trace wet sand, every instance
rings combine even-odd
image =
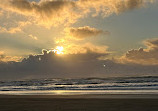
[[[0,111],[158,111],[158,95],[66,95],[68,96],[64,95],[0,95]]]

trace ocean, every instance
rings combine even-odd
[[[32,79],[12,81],[0,81],[0,94],[4,94],[21,95],[69,95],[88,94],[158,94],[158,76],[144,76],[142,77],[119,77],[99,78],[89,78],[63,79],[59,78],[55,79],[51,78],[47,79]]]

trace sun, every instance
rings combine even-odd
[[[61,46],[57,46],[56,49],[56,53],[59,54],[63,54],[63,50],[65,49]]]

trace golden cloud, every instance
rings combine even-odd
[[[0,62],[5,62],[16,61],[17,62],[21,60],[22,58],[23,57],[15,56],[6,56],[4,51],[0,51]]]
[[[34,19],[34,22],[47,26],[56,26],[59,24],[63,24],[63,23],[67,24],[76,22],[76,20],[80,18],[85,16],[85,15],[90,13],[94,11],[91,10],[95,10],[95,14],[94,12],[93,15],[98,15],[100,12],[103,17],[106,17],[114,13],[117,14],[129,10],[142,7],[143,6],[147,3],[151,2],[153,0],[79,0],[75,1],[69,0],[42,0],[39,2],[30,2],[26,0],[0,0],[1,3],[0,6],[3,10],[5,10],[13,12],[30,17]]]
[[[97,46],[90,43],[80,44],[76,44],[70,43],[72,44],[67,44],[63,45],[64,49],[63,53],[64,51],[64,54],[75,54],[86,53],[90,52],[104,54],[108,54],[108,50],[107,52],[108,47],[106,46]]]
[[[79,1],[80,7],[81,7],[87,11],[85,12],[90,12],[90,9],[95,9],[95,10],[97,14],[100,13],[104,16],[107,16],[113,13],[119,14],[119,13],[129,10],[136,8],[138,8],[142,6],[146,3],[146,0],[81,0]],[[151,0],[147,1],[150,2],[150,1]]]
[[[154,39],[152,39],[146,40],[145,39],[144,44],[147,48],[146,49],[142,48],[137,49],[133,49],[129,51],[122,57],[121,58],[122,61],[124,62],[128,62],[140,64],[147,65],[158,65],[158,55],[157,57],[158,53],[158,38]]]
[[[63,0],[55,0],[49,1],[49,0],[37,2],[30,2],[26,0],[0,0],[1,3],[0,6],[2,8],[5,10],[14,12],[27,16],[33,17],[35,21],[39,22],[38,23],[46,25],[46,26],[51,25],[56,25],[60,23],[66,22],[70,22],[70,23],[74,21],[78,15],[75,14],[73,10],[75,6],[75,3],[73,1]]]

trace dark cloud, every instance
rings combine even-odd
[[[27,58],[25,58],[20,62],[9,62],[2,64],[0,64],[1,68],[0,69],[0,77],[3,78],[12,78],[12,76],[15,76],[17,78],[23,77],[22,78],[33,76],[34,77],[76,77],[74,76],[79,77],[83,76],[86,74],[92,74],[95,69],[95,67],[102,67],[102,65],[97,58],[98,58],[101,56],[106,56],[107,54],[96,53],[94,52],[89,51],[85,54],[75,54],[61,55],[55,54],[55,53],[51,51],[43,50],[43,53],[39,55],[31,55]]]
[[[137,49],[133,49],[127,52],[124,57],[122,57],[123,60],[128,62],[132,62],[140,64],[144,64],[145,65],[149,64],[151,65],[158,64],[158,55],[157,57],[158,53],[158,38],[154,39],[151,39],[144,41],[145,46],[147,47],[146,49],[142,48]]]
[[[107,54],[102,54],[91,52],[90,51],[86,53],[82,54],[76,54],[60,55],[54,54],[54,52],[43,50],[43,53],[39,55],[30,55],[28,58],[24,58],[21,62],[11,62],[3,63],[5,62],[0,63],[0,78],[3,79],[16,79],[37,78],[66,78],[87,77],[98,77],[119,76],[127,76],[152,75],[156,75],[158,70],[158,66],[154,65],[150,66],[149,64],[148,66],[133,64],[123,64],[115,62],[115,60],[101,60],[97,59],[98,57],[103,56],[107,56]]]
[[[90,37],[97,36],[101,34],[110,34],[108,33],[110,32],[101,30],[94,28],[92,28],[88,26],[84,26],[86,27],[80,27],[76,28],[70,27],[72,28],[66,28],[65,30],[67,34],[67,36],[70,36],[77,39],[84,39]]]
[[[126,0],[126,2],[122,2],[118,3],[117,7],[116,5],[117,9],[117,12],[123,12],[128,10],[132,10],[133,9],[142,7],[144,4],[145,0]],[[149,0],[149,1],[150,1],[151,0]]]

